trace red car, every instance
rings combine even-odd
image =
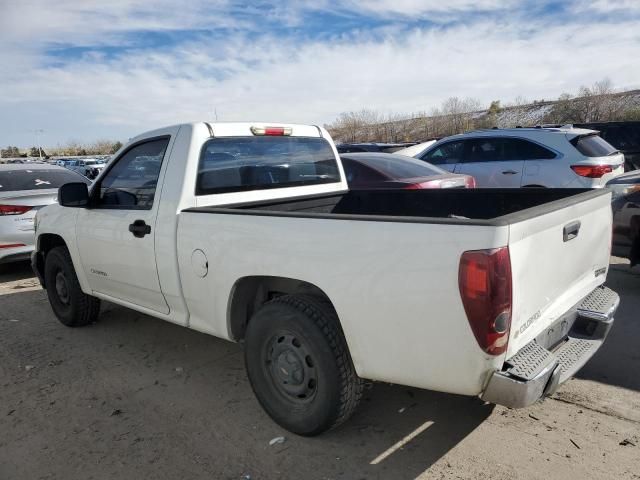
[[[475,180],[472,176],[461,174],[454,174],[421,160],[397,154],[370,152],[363,153],[349,153],[340,155],[350,189],[355,190],[378,189],[418,189],[441,188],[475,188]]]

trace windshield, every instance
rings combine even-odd
[[[58,188],[66,183],[79,182],[91,183],[86,178],[73,172],[61,169],[35,169],[33,170],[21,169],[19,170],[4,170],[0,171],[0,192],[18,191],[25,190],[36,190],[53,189]]]
[[[345,157],[370,167],[384,174],[390,178],[400,179],[407,178],[413,178],[444,174],[449,173],[424,161],[396,154],[363,154],[358,156],[354,155]]]
[[[254,137],[232,137],[211,139],[205,144],[200,159],[196,191],[196,195],[286,187],[339,182],[340,176],[335,156],[330,144],[322,138],[275,136],[258,136]]]

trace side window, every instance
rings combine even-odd
[[[458,141],[456,142],[450,142],[443,144],[436,148],[428,152],[421,157],[421,159],[433,164],[438,165],[455,164],[461,162],[462,158],[464,141]]]
[[[505,160],[530,160],[551,159],[556,158],[556,154],[550,150],[535,143],[523,139],[511,138],[504,138],[505,152]]]
[[[346,178],[349,184],[354,185],[385,180],[384,176],[372,169],[359,163],[343,157],[342,163]]]
[[[477,138],[467,140],[465,148],[465,162],[470,163],[479,163],[500,161],[505,160],[504,151],[504,143],[502,138]]]
[[[97,206],[107,208],[140,209],[148,210],[152,208],[159,175],[165,152],[169,142],[169,138],[161,138],[136,145],[115,161],[114,165],[103,178],[99,186],[99,196],[97,200]]]

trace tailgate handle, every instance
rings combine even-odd
[[[581,226],[581,221],[575,221],[564,226],[563,231],[563,241],[566,242],[571,240],[577,237]]]

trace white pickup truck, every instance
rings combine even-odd
[[[472,396],[511,407],[524,407],[551,393],[582,366],[604,342],[620,299],[603,285],[608,271],[612,217],[607,190],[496,189],[349,191],[338,155],[328,132],[316,126],[252,123],[200,123],[168,127],[143,134],[125,146],[88,190],[84,183],[66,184],[59,190],[59,203],[39,211],[36,221],[37,246],[31,260],[56,315],[66,326],[81,326],[97,320],[101,299],[231,341],[243,342],[248,377],[259,402],[278,424],[300,435],[316,435],[345,421],[357,407],[365,378]]]

